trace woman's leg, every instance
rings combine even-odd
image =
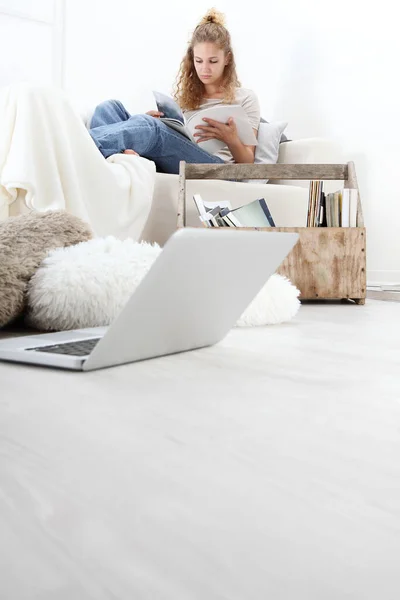
[[[145,114],[143,115],[133,115],[127,119],[96,127],[90,130],[90,134],[101,152],[106,158],[111,155],[129,149],[135,150],[138,154],[155,162],[157,170],[168,173],[179,174],[179,163],[182,159],[189,163],[207,163],[224,164],[223,160],[206,152],[190,141],[184,136],[173,130],[158,119]]]
[[[97,127],[115,123],[128,120],[131,116],[120,101],[116,100],[107,100],[96,107],[90,121],[90,130]]]

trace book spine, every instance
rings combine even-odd
[[[326,217],[327,227],[332,227],[333,219],[332,221],[333,207],[333,195],[332,193],[328,193],[326,197]]]
[[[332,226],[335,227],[340,227],[340,207],[339,196],[339,192],[335,192],[333,196],[333,207],[332,222]]]
[[[351,189],[349,190],[350,194],[350,198],[349,219],[350,227],[356,227],[357,225],[357,216],[358,194],[358,190],[356,189]]]
[[[264,212],[271,227],[275,227],[275,223],[273,219],[270,211],[266,201],[264,198],[261,198],[257,200],[260,202],[261,207],[262,207]]]
[[[315,209],[317,190],[318,182],[314,180],[313,185],[312,198],[311,207],[310,222],[310,226],[313,227],[315,226]]]
[[[350,227],[350,190],[346,188],[344,188],[342,192],[342,196],[341,219],[341,226],[344,227]]]
[[[314,218],[314,226],[316,227],[320,226],[321,220],[321,208],[323,189],[323,180],[322,182],[321,180],[317,182],[316,197],[315,207]]]
[[[306,226],[309,227],[311,226],[311,219],[312,201],[313,195],[314,181],[310,181],[309,188],[309,197],[308,204],[307,219]]]
[[[221,217],[225,223],[226,226],[231,227],[236,227],[236,226],[231,220],[229,217],[230,216],[224,215],[226,216]]]
[[[324,192],[322,192],[321,195],[320,211],[319,220],[319,226],[322,227],[327,227],[326,206],[326,196]]]

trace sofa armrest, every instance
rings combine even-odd
[[[305,138],[281,143],[279,151],[278,163],[289,164],[328,164],[343,163],[344,159],[342,150],[339,144],[331,140],[322,138]],[[294,180],[274,180],[269,183],[306,187],[310,186],[308,181]],[[343,182],[326,182],[323,189],[332,188],[332,191],[336,190],[343,185]]]

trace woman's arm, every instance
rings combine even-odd
[[[236,163],[254,163],[256,146],[244,145],[238,137],[237,142],[232,142],[230,146],[228,143],[228,147]],[[252,129],[256,137],[258,133],[256,129]]]
[[[208,124],[204,126],[195,126],[202,132],[194,134],[194,137],[198,137],[197,143],[212,139],[218,139],[224,142],[228,147],[236,163],[254,163],[255,151],[256,146],[243,145],[237,133],[237,129],[233,119],[229,119],[227,124],[221,123],[212,119],[204,118],[203,120]],[[256,137],[257,137],[257,130],[253,129]]]

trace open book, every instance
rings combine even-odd
[[[186,118],[182,112],[178,104],[170,97],[159,92],[153,91],[158,111],[165,115],[159,119],[173,129],[184,135],[191,141],[197,144],[198,137],[194,138],[192,134],[202,132],[194,128],[198,125],[208,125],[203,119],[205,117],[224,123],[226,123],[231,116],[234,120],[237,128],[238,135],[242,143],[246,145],[257,145],[257,140],[252,127],[242,106],[238,105],[215,105],[201,109],[190,117]],[[219,140],[213,139],[198,143],[199,147],[212,154],[223,148],[226,144]]]

